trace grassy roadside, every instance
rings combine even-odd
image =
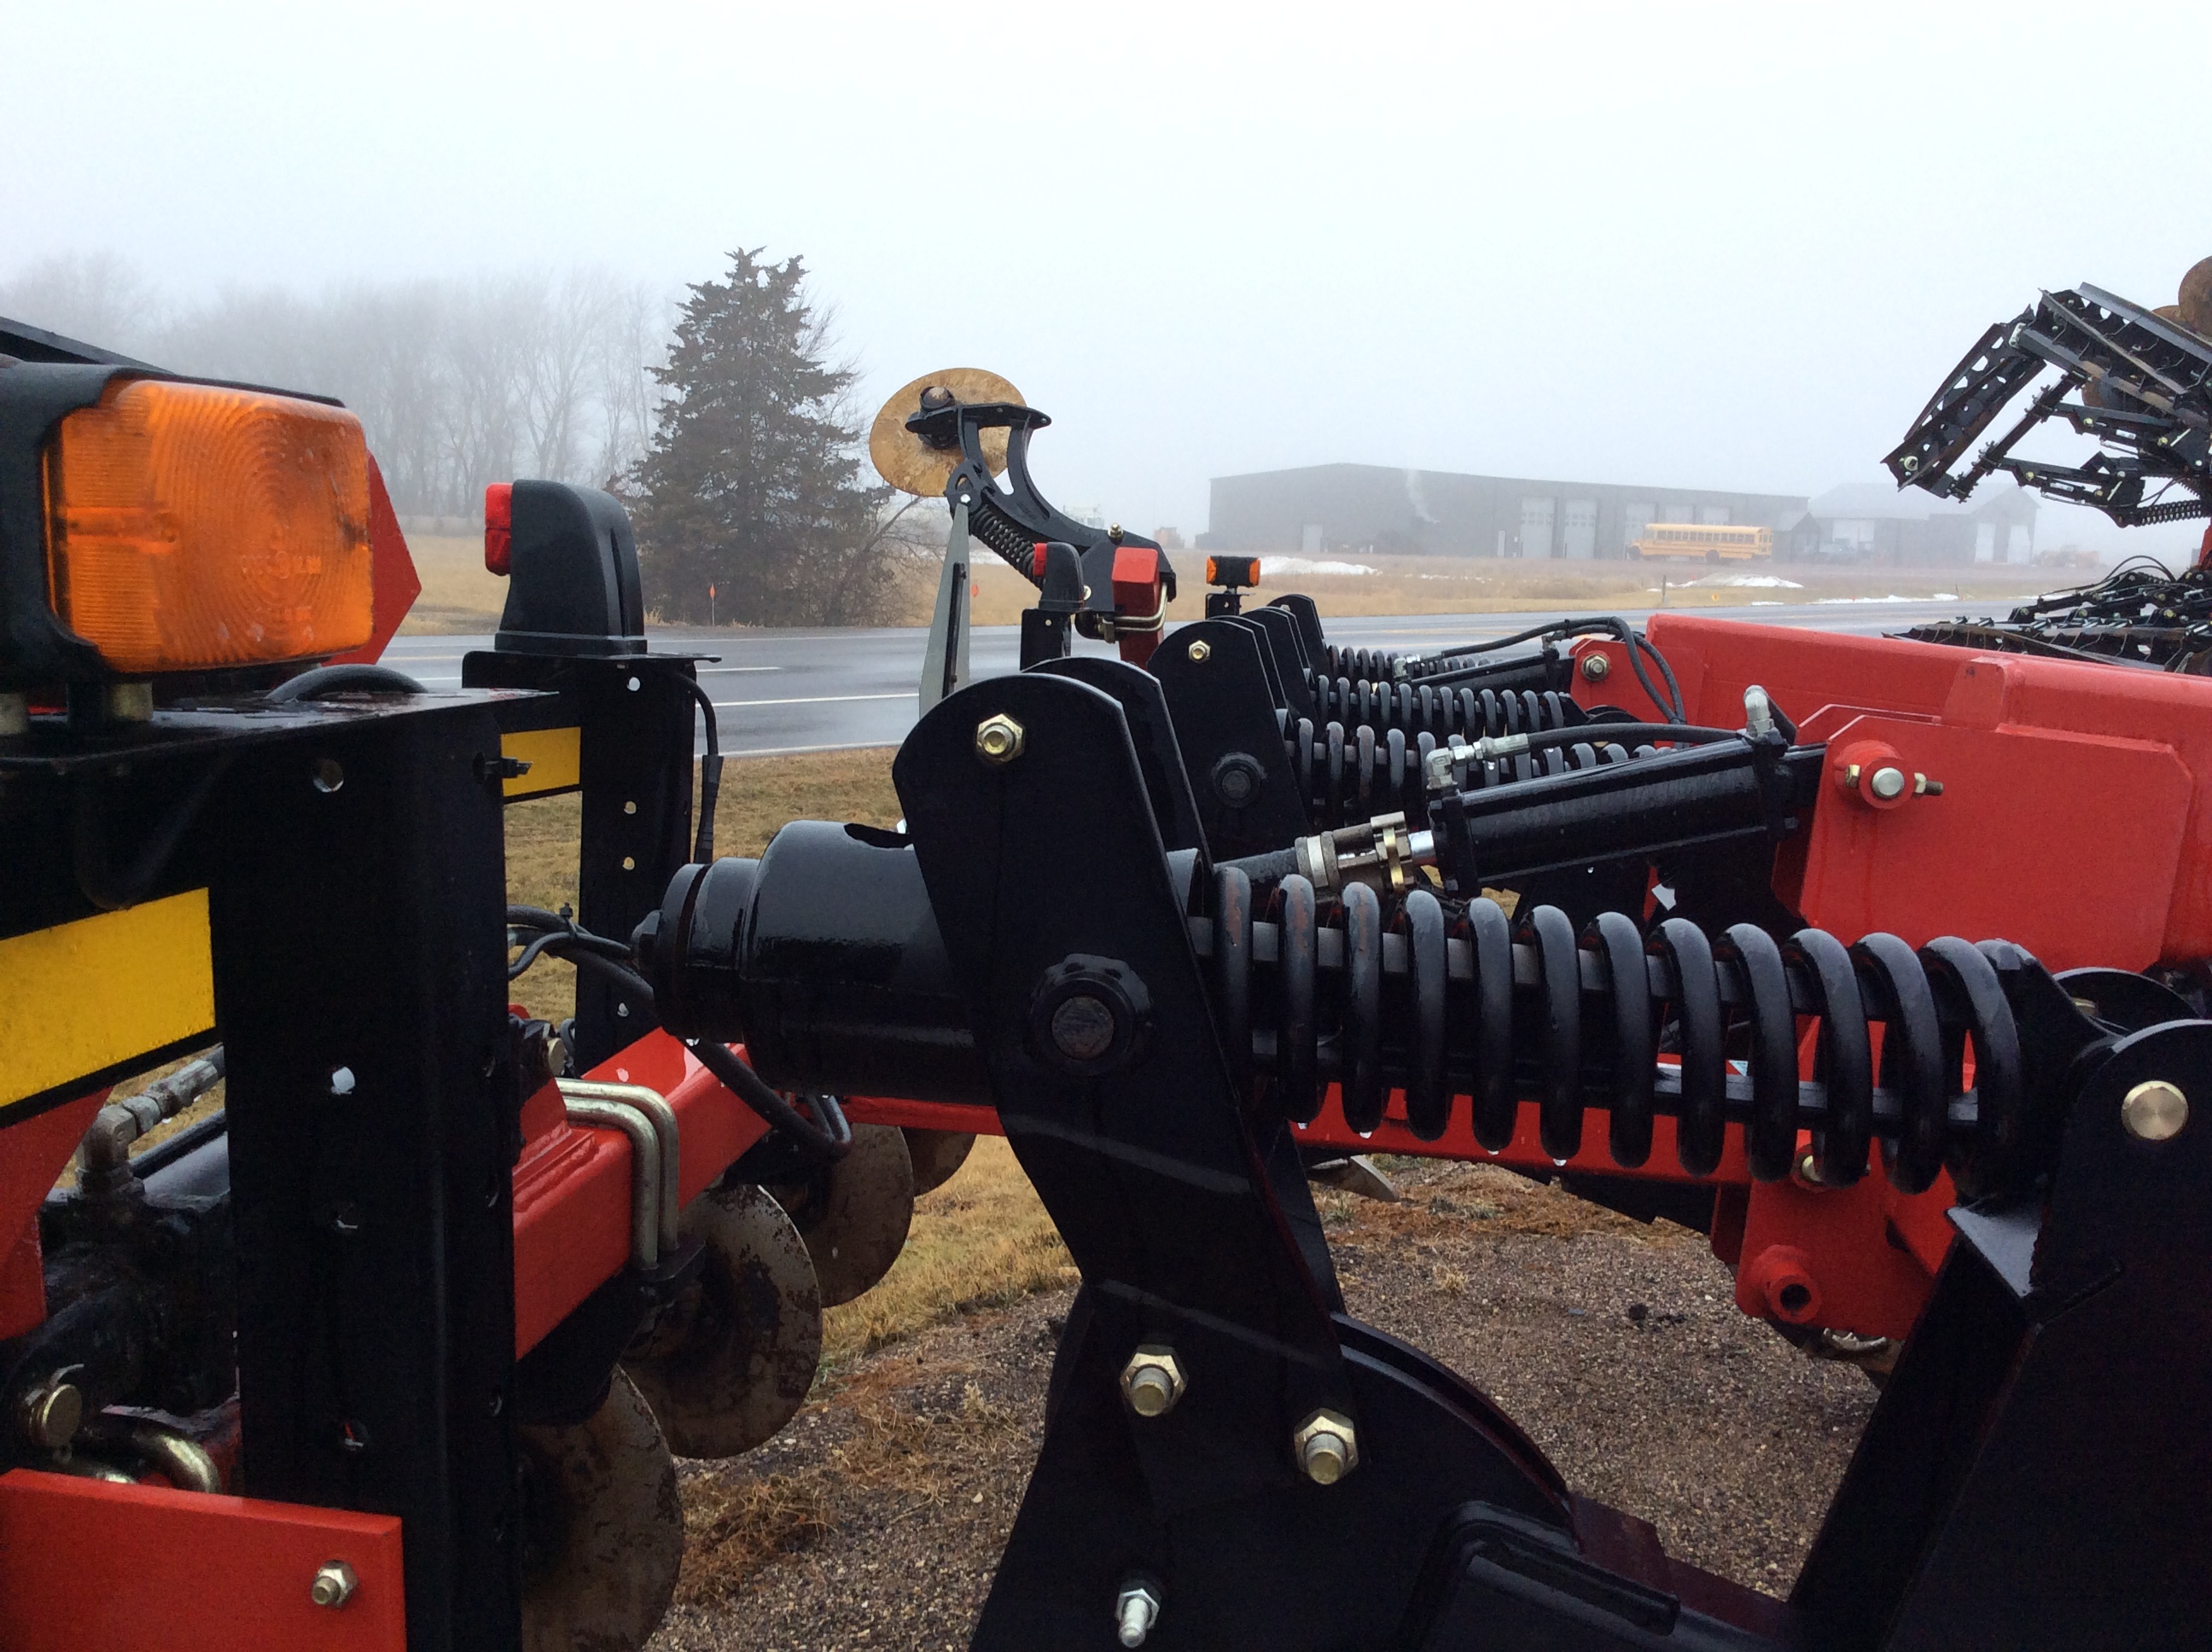
[[[1722,566],[1552,560],[1522,562],[1480,558],[1359,556],[1345,559],[1374,568],[1369,574],[1294,574],[1263,579],[1256,601],[1297,590],[1315,597],[1325,616],[1362,616],[1577,609],[1607,611],[1735,605],[1763,600],[1800,602],[1955,595],[1965,606],[2005,604],[2022,596],[2087,582],[2094,570],[1984,566],[1925,568],[1810,568],[1792,564]],[[488,631],[496,626],[506,581],[483,568],[481,543],[475,538],[422,536],[410,539],[423,591],[402,631],[413,635]],[[975,562],[974,623],[1011,625],[1034,600],[1033,587],[1010,567],[987,553]],[[1202,617],[1205,554],[1184,550],[1171,557],[1181,574],[1179,594],[1168,609],[1170,623]],[[910,570],[896,624],[927,625],[935,587],[930,569]],[[1762,587],[1723,583],[1743,577],[1778,579],[1788,584]]]

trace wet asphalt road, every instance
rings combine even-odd
[[[654,629],[655,649],[716,654],[720,660],[701,667],[701,677],[717,708],[721,748],[726,756],[745,756],[897,744],[915,722],[925,633],[917,628],[876,629],[702,630]],[[1808,604],[1766,603],[1694,610],[1699,616],[1872,635],[1958,613],[1964,604],[1955,601],[1833,601]],[[1465,642],[1522,630],[1556,616],[1524,612],[1331,619],[1326,624],[1331,642],[1402,650]],[[398,637],[384,659],[434,689],[459,687],[463,653],[490,644],[487,635]],[[974,633],[970,666],[978,677],[1012,671],[1018,665],[1018,629],[994,626]],[[1078,642],[1083,652],[1109,653],[1103,644]]]

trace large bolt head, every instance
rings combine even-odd
[[[1162,1345],[1141,1345],[1134,1351],[1121,1374],[1120,1385],[1126,1402],[1138,1416],[1148,1418],[1164,1416],[1178,1403],[1188,1384],[1173,1348]]]
[[[58,1451],[70,1444],[83,1419],[84,1405],[82,1393],[72,1383],[57,1377],[49,1379],[23,1398],[20,1413],[22,1432],[27,1442],[38,1450]]]
[[[2163,1142],[2178,1134],[2188,1121],[2189,1104],[2185,1092],[2166,1080],[2151,1080],[2134,1085],[2127,1093],[2123,1102],[2123,1121],[2129,1133],[2141,1140]]]
[[[1078,993],[1063,999],[1051,1014],[1049,1028],[1054,1048],[1071,1061],[1093,1062],[1108,1054],[1120,1030],[1112,1007],[1099,997]]]
[[[1020,724],[1004,714],[998,714],[982,721],[977,727],[975,744],[975,753],[984,762],[995,766],[1009,763],[1020,756],[1025,748],[1025,732]]]
[[[1265,771],[1253,755],[1241,750],[1227,753],[1216,762],[1209,776],[1215,795],[1225,806],[1239,809],[1248,806],[1258,797],[1265,780]]]
[[[342,1560],[332,1560],[318,1569],[311,1585],[311,1600],[318,1606],[330,1608],[342,1607],[349,1600],[358,1587],[358,1577],[349,1564]]]
[[[1895,799],[1903,794],[1908,785],[1907,777],[1900,768],[1886,765],[1876,769],[1869,780],[1869,788],[1875,797],[1885,801]]]
[[[1310,1413],[1294,1435],[1294,1451],[1301,1471],[1318,1485],[1334,1485],[1354,1469],[1358,1462],[1355,1428],[1350,1419],[1325,1407]]]

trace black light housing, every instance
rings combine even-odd
[[[508,531],[508,594],[494,646],[495,652],[588,656],[647,653],[639,562],[633,527],[621,501],[603,490],[546,481],[517,481],[512,486]]]

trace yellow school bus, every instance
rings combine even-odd
[[[1644,559],[1678,558],[1711,562],[1771,560],[1772,554],[1772,530],[1761,526],[1651,523],[1629,548],[1633,555]]]

